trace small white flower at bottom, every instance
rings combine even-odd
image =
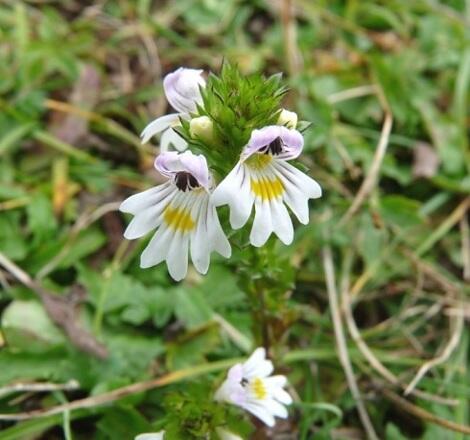
[[[229,371],[226,379],[216,392],[214,400],[227,402],[233,404],[242,408],[249,412],[271,427],[275,425],[275,417],[283,418],[287,418],[288,414],[286,406],[292,403],[292,397],[283,389],[287,383],[287,378],[282,375],[269,376],[273,371],[273,365],[271,361],[266,359],[266,353],[264,348],[257,348],[246,362],[234,365]]]
[[[163,440],[165,431],[159,431],[161,432],[153,433],[144,433],[140,434],[135,437],[135,440]]]
[[[253,204],[255,208],[255,215],[250,236],[250,241],[253,246],[259,247],[265,244],[273,231],[284,244],[290,244],[293,240],[293,225],[286,206],[291,210],[302,224],[307,224],[309,220],[308,199],[321,197],[322,192],[318,183],[287,162],[299,156],[303,147],[303,138],[300,132],[281,126],[269,126],[258,130],[254,130],[248,143],[242,153],[240,160],[234,168],[217,187],[212,196],[213,201],[216,206],[227,204],[230,206],[230,222],[233,229],[238,229],[245,225],[251,215]]]
[[[166,260],[169,273],[178,282],[186,276],[188,265],[188,252],[197,271],[204,274],[208,271],[211,251],[215,251],[227,258],[231,255],[230,245],[221,227],[215,207],[210,200],[210,192],[211,179],[204,156],[187,151],[183,153],[169,152],[160,154],[155,161],[155,166],[160,173],[169,179],[166,183],[129,197],[120,205],[120,210],[135,216],[124,233],[125,238],[130,239],[140,238],[156,228],[158,229],[142,254],[140,264],[142,268],[148,268]]]

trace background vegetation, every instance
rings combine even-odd
[[[224,57],[238,64],[244,72],[284,72],[291,91],[284,104],[314,124],[306,135],[305,164],[324,189],[324,197],[312,203],[311,224],[298,227],[293,246],[277,245],[285,260],[281,277],[286,286],[282,306],[267,295],[264,331],[278,370],[288,375],[297,400],[287,421],[279,422],[273,430],[258,427],[252,438],[304,439],[363,438],[374,430],[379,438],[465,439],[468,434],[470,386],[468,364],[469,332],[465,323],[470,270],[468,214],[470,185],[469,169],[470,2],[426,0],[271,1],[255,0],[102,1],[4,0],[0,4],[0,262],[1,349],[0,354],[0,439],[129,439],[139,432],[150,431],[163,412],[161,402],[169,390],[184,389],[197,377],[204,381],[222,377],[225,369],[259,342],[260,326],[250,313],[240,281],[257,273],[239,274],[237,260],[214,262],[206,278],[192,273],[184,283],[174,284],[162,265],[150,270],[138,269],[138,256],[145,242],[126,242],[121,236],[127,220],[115,210],[125,196],[155,184],[157,178],[151,166],[159,144],[142,146],[137,135],[148,122],[168,109],[161,88],[161,76],[182,65],[218,71]]]

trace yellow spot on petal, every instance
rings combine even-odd
[[[245,163],[251,168],[259,171],[265,169],[272,161],[273,160],[271,155],[267,154],[265,154],[255,153],[247,159]]]
[[[255,378],[251,384],[251,388],[256,398],[256,399],[261,400],[265,399],[267,396],[267,391],[264,382],[259,378]]]
[[[164,220],[168,226],[175,231],[188,232],[195,228],[195,223],[192,218],[189,211],[182,208],[175,208],[168,206],[164,212]]]
[[[276,176],[272,181],[268,178],[263,178],[259,180],[250,179],[251,189],[255,195],[259,197],[264,201],[269,201],[274,199],[280,196],[284,193],[284,187],[281,180]]]

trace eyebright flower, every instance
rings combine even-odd
[[[287,380],[285,376],[281,375],[269,376],[273,371],[273,366],[272,362],[266,359],[266,353],[264,348],[257,348],[246,362],[234,365],[229,371],[226,379],[216,392],[215,397],[216,401],[224,401],[238,406],[248,411],[261,420],[267,425],[271,427],[276,423],[274,417],[287,418],[288,414],[285,405],[292,404],[292,397],[282,388],[286,386]]]
[[[250,138],[241,155],[240,160],[234,168],[217,187],[212,196],[215,206],[227,204],[230,206],[230,224],[235,229],[240,229],[249,219],[254,203],[255,207],[255,216],[250,236],[250,241],[253,246],[259,247],[265,244],[273,231],[283,243],[290,244],[293,239],[293,227],[286,204],[302,224],[307,224],[309,220],[308,199],[321,197],[321,189],[318,183],[287,162],[300,156],[303,146],[303,138],[300,132],[278,125],[274,125],[253,131]]]
[[[211,179],[205,157],[187,151],[183,153],[169,152],[160,154],[155,161],[156,170],[168,178],[167,182],[130,197],[121,204],[120,211],[135,215],[124,234],[125,238],[134,239],[144,236],[153,229],[158,228],[142,254],[140,264],[143,269],[156,265],[165,260],[170,274],[178,282],[186,276],[188,264],[188,249],[195,269],[204,275],[208,270],[211,252],[216,251],[227,259],[231,254],[230,245],[221,227],[215,207],[210,200]]]
[[[166,75],[163,81],[164,92],[167,99],[170,104],[178,113],[173,113],[159,117],[145,127],[141,135],[143,144],[147,142],[155,135],[161,132],[160,147],[162,152],[168,151],[171,143],[179,151],[186,149],[187,145],[186,141],[179,136],[172,128],[180,123],[179,118],[189,119],[189,114],[195,112],[197,108],[195,104],[202,104],[202,99],[199,87],[205,87],[205,80],[201,75],[203,70],[190,69],[181,67],[175,71]]]
[[[135,437],[135,440],[163,440],[165,431],[159,431],[161,432],[153,433],[144,433],[140,434]]]

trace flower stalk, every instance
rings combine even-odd
[[[211,74],[205,79],[201,70],[180,68],[165,77],[163,84],[167,100],[176,112],[157,118],[144,129],[142,136],[144,143],[155,135],[160,134],[160,154],[155,161],[155,168],[166,180],[163,184],[131,196],[122,203],[120,210],[134,216],[124,234],[127,239],[141,238],[152,231],[153,235],[141,256],[141,267],[147,269],[165,261],[171,277],[176,281],[182,281],[187,274],[189,259],[200,274],[208,273],[212,252],[233,261],[239,276],[239,283],[246,294],[252,316],[254,339],[259,346],[245,364],[238,364],[230,370],[226,380],[215,395],[218,401],[231,403],[246,410],[269,426],[274,426],[275,417],[287,418],[286,406],[293,401],[283,388],[287,382],[285,376],[270,376],[274,366],[266,358],[266,352],[276,351],[275,342],[280,340],[291,318],[285,316],[287,292],[292,288],[295,274],[283,249],[294,241],[295,232],[293,218],[305,226],[309,221],[309,200],[321,197],[322,191],[318,183],[298,168],[296,161],[303,151],[304,139],[300,128],[305,125],[293,111],[282,108],[281,102],[287,90],[283,85],[281,74],[266,78],[260,75],[244,75],[234,66],[225,62],[219,75]],[[218,436],[225,428],[219,423],[227,414],[216,415],[217,410],[208,404],[206,412],[192,426],[211,424],[218,428]],[[165,439],[180,428],[176,422],[165,433]],[[188,420],[201,409],[196,405]]]

